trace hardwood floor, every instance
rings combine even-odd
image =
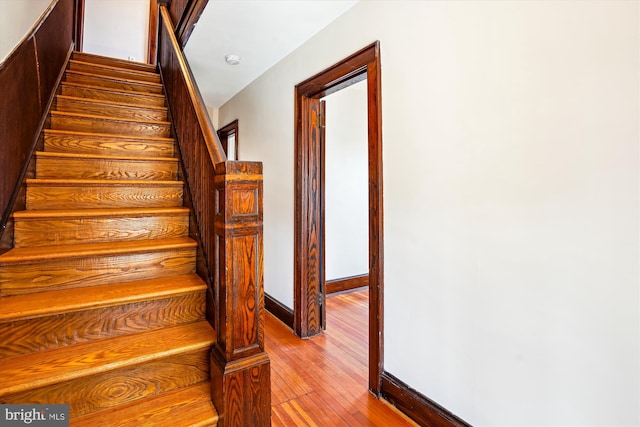
[[[327,329],[322,335],[304,340],[295,336],[291,330],[268,312],[266,318],[265,338],[266,348],[271,360],[272,398],[272,426],[279,426],[385,426],[417,426],[385,401],[376,399],[368,390],[367,330],[368,290],[363,290],[349,293],[334,295],[327,298]]]

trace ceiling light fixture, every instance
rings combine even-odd
[[[229,54],[225,56],[225,61],[230,65],[237,65],[239,64],[241,60],[240,56],[232,54]]]

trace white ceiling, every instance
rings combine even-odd
[[[186,55],[205,102],[210,107],[218,108],[251,82],[318,32],[343,13],[356,4],[358,0],[209,0],[205,9],[185,48]],[[231,66],[226,63],[224,57],[228,54],[235,54],[241,57],[240,65]]]

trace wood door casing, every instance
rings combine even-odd
[[[320,278],[318,298],[318,302],[320,310],[320,322],[322,331],[326,329],[326,273],[325,269],[326,263],[325,238],[325,174],[325,160],[326,136],[325,131],[326,109],[326,101],[322,100],[319,103],[318,117],[317,118],[318,122],[317,126],[320,149],[320,190],[319,188],[320,196],[320,252],[321,257],[320,272]]]
[[[300,188],[304,211],[301,215],[301,225],[305,233],[295,235],[301,239],[300,245],[308,249],[298,255],[304,259],[301,261],[299,274],[305,287],[295,287],[294,299],[300,303],[294,309],[294,324],[296,333],[302,337],[309,337],[319,334],[323,328],[322,301],[324,292],[322,288],[324,268],[323,264],[323,240],[322,180],[321,165],[323,151],[321,141],[320,117],[321,105],[320,100],[316,98],[304,97],[302,100],[301,113],[304,118],[302,122],[302,131],[305,136],[305,152],[304,157],[307,161],[301,166],[304,170],[305,179]]]
[[[319,107],[319,99],[366,78],[367,84],[369,225],[369,390],[379,396],[383,369],[383,257],[383,204],[381,82],[380,63],[380,43],[377,41],[323,71],[295,86],[295,188],[294,269],[294,331],[302,337],[309,337],[321,332],[322,319],[321,314],[324,245],[322,236],[317,234],[323,221],[322,214],[323,195],[322,190],[322,148],[315,146],[308,130],[310,126],[307,111],[315,101]]]

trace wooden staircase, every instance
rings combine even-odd
[[[0,257],[0,403],[69,403],[72,426],[208,426],[217,424],[217,413],[211,402],[209,355],[216,334],[205,318],[206,285],[195,273],[197,243],[189,237],[189,210],[183,206],[183,189],[160,78],[152,66],[74,52],[67,69],[43,135],[43,150],[36,153],[35,178],[26,181],[26,210],[14,214],[14,247]]]

